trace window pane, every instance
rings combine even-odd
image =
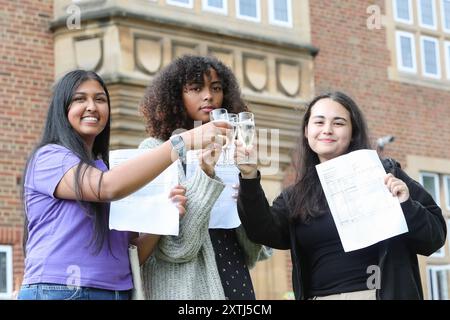
[[[6,252],[0,252],[0,293],[6,293],[7,289],[7,282],[6,257]]]
[[[253,17],[256,18],[257,18],[257,13],[256,0],[239,0],[240,6],[240,15]]]
[[[433,291],[434,286],[433,275],[433,270],[430,268],[428,271],[428,277],[429,281],[428,286],[428,290],[430,294],[431,298],[431,300],[435,300],[434,293],[434,289]]]
[[[211,7],[222,9],[223,7],[223,0],[208,0],[208,5]]]
[[[447,55],[447,59],[449,60],[447,60],[449,63],[450,65],[450,45],[447,45],[446,47],[447,51],[446,49]]]
[[[450,0],[443,0],[443,4],[444,20],[444,24],[445,28],[450,30]]]
[[[411,39],[406,37],[400,36],[401,53],[402,61],[402,66],[410,68],[413,68],[413,59],[412,54]]]
[[[437,277],[438,297],[439,300],[448,300],[448,294],[447,275],[447,271],[445,270],[439,270],[436,275]]]
[[[408,2],[410,1],[406,0],[397,0],[396,3],[397,13],[397,17],[401,19],[408,20],[410,19],[409,7]]]
[[[274,12],[275,20],[282,21],[289,21],[288,14],[288,5],[287,1],[289,0],[274,0]]]
[[[447,48],[447,56],[448,72],[447,76],[450,80],[450,45],[448,45]],[[449,188],[450,190],[450,187]]]
[[[426,191],[430,193],[434,200],[436,201],[436,195],[437,191],[435,188],[435,178],[430,176],[422,176],[423,185]]]
[[[169,0],[169,2],[168,0],[169,4],[173,4],[176,5],[177,3],[182,4],[190,5],[190,0]]]
[[[432,0],[420,0],[421,12],[421,20],[423,24],[430,25],[434,25],[433,15],[433,11]]]
[[[423,41],[424,51],[425,69],[426,73],[434,74],[438,74],[437,60],[436,57],[437,54],[436,49],[436,43],[432,41],[426,40]]]

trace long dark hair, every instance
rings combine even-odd
[[[297,176],[289,202],[292,209],[290,217],[292,221],[299,221],[307,224],[311,218],[317,217],[324,213],[328,208],[327,204],[315,167],[320,161],[317,154],[311,148],[305,135],[305,129],[308,125],[311,114],[311,109],[319,100],[327,98],[339,103],[350,113],[352,128],[352,134],[351,141],[346,153],[361,149],[369,149],[370,145],[368,131],[365,119],[361,111],[355,102],[348,96],[342,92],[336,91],[322,94],[314,98],[308,105],[303,118],[297,150],[293,158],[293,165],[296,170]]]
[[[100,202],[92,202],[80,201],[83,197],[82,191],[80,186],[88,168],[94,165],[94,161],[101,158],[109,168],[110,115],[104,130],[95,138],[92,150],[87,150],[83,139],[73,128],[70,123],[68,117],[68,111],[71,104],[73,96],[77,88],[84,82],[88,80],[93,80],[98,82],[103,89],[107,97],[108,108],[110,113],[110,99],[108,91],[104,82],[101,77],[94,72],[81,70],[74,70],[63,76],[54,86],[52,98],[49,107],[46,121],[41,139],[36,147],[31,154],[24,171],[24,177],[26,176],[28,167],[36,152],[40,148],[49,144],[56,144],[65,147],[75,154],[80,160],[80,165],[77,166],[73,183],[78,202],[85,211],[88,216],[93,220],[94,227],[93,234],[89,246],[94,245],[94,252],[99,253],[105,240],[108,236],[108,219],[107,211],[108,205]],[[28,222],[27,215],[25,213],[24,238],[23,244],[25,247],[28,236]],[[98,183],[97,196],[100,201],[100,190],[102,174]],[[25,208],[27,208],[26,200],[26,196],[23,191],[23,199]]]
[[[185,55],[178,58],[173,61],[158,73],[147,88],[142,101],[140,105],[140,109],[144,117],[146,129],[149,135],[164,140],[168,140],[175,130],[181,128],[188,129],[192,129],[194,124],[193,120],[189,118],[183,103],[182,94],[185,85],[193,83],[204,84],[203,74],[209,75],[210,68],[215,70],[222,83],[223,95],[222,107],[233,113],[238,113],[247,109],[241,97],[240,89],[237,81],[231,69],[214,57],[210,56],[201,56]]]

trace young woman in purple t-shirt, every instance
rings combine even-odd
[[[122,198],[136,191],[156,177],[173,162],[176,156],[171,143],[167,142],[110,170],[108,164],[110,129],[110,97],[103,81],[95,72],[76,70],[65,75],[55,86],[42,138],[27,164],[24,181],[25,233],[25,275],[18,299],[128,299],[133,286],[128,256],[128,245],[131,240],[137,245],[141,260],[149,256],[159,237],[155,235],[146,235],[134,240],[132,233],[108,230],[109,202]],[[214,138],[217,144],[221,135],[225,135],[227,124],[210,123],[180,134],[186,149],[203,148]],[[180,213],[184,213],[185,191],[182,186],[176,186],[169,195],[177,203]]]

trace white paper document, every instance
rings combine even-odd
[[[210,218],[209,229],[228,229],[237,228],[241,223],[238,214],[236,201],[233,197],[233,194],[238,192],[231,186],[239,184],[239,179],[238,177],[239,171],[234,164],[223,164],[223,157],[224,153],[222,152],[215,168],[216,175],[222,180],[225,185],[225,187],[212,209]],[[187,167],[186,178],[188,179],[193,176],[193,175],[199,166],[199,161],[197,155],[199,151],[189,151],[187,154]],[[230,153],[234,151],[231,150]]]
[[[384,183],[384,177],[386,173],[375,150],[358,150],[322,163],[316,166],[317,172],[342,243],[345,252],[360,249],[403,233],[408,232],[406,221],[397,197],[393,196]]]
[[[175,162],[170,166],[156,178],[148,184],[134,193],[120,200],[111,202],[110,217],[109,228],[122,231],[131,231],[163,235],[178,235],[179,229],[179,212],[175,205],[168,197],[171,190],[178,182],[177,162]],[[122,149],[110,151],[110,168],[112,169],[124,161],[149,150],[141,149]]]

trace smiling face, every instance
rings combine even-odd
[[[223,92],[222,83],[215,70],[211,68],[209,71],[209,75],[203,73],[203,83],[192,83],[185,85],[182,95],[183,103],[189,118],[195,121],[202,121],[202,123],[206,123],[210,121],[209,114],[213,109],[221,108],[223,100]]]
[[[318,155],[320,162],[326,161],[342,155],[347,152],[349,146],[352,138],[352,124],[349,111],[339,103],[329,98],[325,98],[316,102],[312,108],[307,127],[305,129],[305,136],[311,149]]]
[[[83,139],[87,146],[88,146],[91,150],[95,139],[103,130],[107,124],[109,119],[109,109],[107,96],[101,85],[96,80],[86,80],[80,84],[80,85],[74,92],[71,103],[68,109],[68,119],[71,125],[74,129]]]

